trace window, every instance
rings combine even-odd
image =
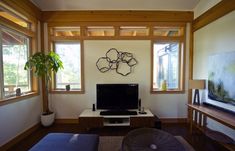
[[[162,85],[165,81],[167,84],[167,90],[180,90],[180,84],[179,86],[180,80],[180,62],[181,56],[180,58],[181,50],[181,46],[179,42],[166,42],[160,43],[162,42],[158,42],[154,43],[154,50],[153,48],[154,54],[153,52],[154,63],[153,70],[154,68],[153,88],[154,89],[160,90],[162,89]]]
[[[110,26],[88,26],[86,30],[86,36],[114,36],[115,34],[115,32],[114,27]]]
[[[153,31],[152,50],[152,77],[151,92],[154,93],[172,93],[178,92],[180,93],[184,92],[184,56],[185,29],[185,25],[176,23],[176,25],[171,24],[169,27],[166,23],[166,26],[162,25],[156,26],[153,27]]]
[[[35,20],[33,21],[29,19],[20,13],[4,4],[0,4],[0,19],[1,17],[0,26],[0,85],[0,105],[8,104],[20,100],[24,100],[24,98],[34,96],[38,94],[38,81],[37,77],[32,76],[32,72],[25,70],[24,69],[25,64],[30,54],[35,53],[31,50],[36,50],[37,43],[36,36],[36,32],[32,29],[36,26]],[[20,96],[16,96],[16,90],[20,87]]]
[[[153,30],[153,35],[156,36],[172,37],[178,37],[183,35],[184,33],[183,27],[163,27],[155,26]]]
[[[56,28],[52,28],[51,31],[51,35],[55,36],[56,37],[71,37],[80,36],[80,27],[54,27]]]
[[[82,90],[81,78],[81,46],[79,42],[55,42],[55,52],[60,56],[63,63],[64,69],[61,70],[56,73],[55,84],[55,89],[65,89],[66,85],[70,85],[71,90]]]
[[[120,36],[133,36],[131,37],[136,36],[148,36],[149,34],[149,28],[144,26],[121,26],[120,29]]]
[[[29,52],[29,38],[21,34],[6,28],[1,27],[1,54],[0,52],[3,61],[2,62],[1,67],[3,72],[2,75],[3,75],[1,80],[4,81],[1,86],[2,87],[3,87],[2,91],[3,97],[4,98],[10,97],[15,95],[15,92],[16,88],[20,88],[22,93],[28,92],[31,91],[31,83],[30,76],[28,71],[24,70],[24,65],[27,60]]]

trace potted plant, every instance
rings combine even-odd
[[[47,126],[51,126],[49,125],[53,124],[55,117],[55,113],[51,111],[50,112],[48,99],[49,87],[49,83],[51,79],[51,72],[55,72],[55,74],[58,70],[63,68],[63,64],[61,60],[60,59],[59,55],[52,51],[47,54],[45,54],[42,52],[38,52],[36,53],[32,56],[29,59],[25,64],[24,70],[33,70],[34,74],[38,77],[40,77],[42,78],[42,82],[44,82],[46,88],[43,94],[44,101],[45,103],[45,107],[44,111],[41,116],[41,121],[42,125]]]

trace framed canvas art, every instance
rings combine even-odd
[[[209,104],[228,110],[228,111],[235,112],[235,52],[230,52],[228,53],[222,53],[214,55],[209,56],[208,61],[208,73],[207,94],[207,98],[205,101],[205,103]]]

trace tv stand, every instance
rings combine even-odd
[[[79,123],[81,127],[86,129],[103,127],[106,126],[121,126],[140,127],[154,127],[154,116],[151,112],[151,111],[147,109],[145,110],[146,114],[139,114],[137,110],[130,110],[130,113],[134,113],[137,115],[102,115],[104,110],[99,110],[93,111],[90,109],[85,109],[79,116]]]

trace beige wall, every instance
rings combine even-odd
[[[68,118],[72,119],[76,119],[83,109],[87,108],[91,108],[92,104],[96,102],[96,83],[139,83],[139,96],[142,100],[143,107],[149,108],[157,115],[162,118],[187,118],[187,108],[185,104],[187,103],[187,94],[150,94],[150,83],[151,65],[150,61],[151,57],[151,44],[150,40],[86,40],[84,43],[84,54],[85,88],[85,94],[55,94],[51,95],[52,104],[57,116],[57,118],[62,119]],[[133,53],[138,62],[131,74],[125,77],[118,74],[114,71],[110,71],[106,73],[100,73],[96,67],[96,62],[99,57],[105,56],[105,53],[111,48],[116,48],[121,51],[125,51]],[[186,55],[188,56],[188,45],[187,43]],[[188,69],[186,72],[186,76],[188,79]],[[188,65],[188,58],[187,63]]]
[[[216,54],[235,51],[235,27],[235,11],[234,11],[213,22],[199,30],[194,33],[194,59],[193,66],[194,70],[193,73],[193,78],[196,79],[207,79],[208,74],[207,63],[209,62],[208,57],[209,56],[215,54]],[[209,121],[209,127],[225,133],[235,139],[235,131],[218,123],[214,121]],[[203,99],[206,99],[206,96],[203,96]]]

